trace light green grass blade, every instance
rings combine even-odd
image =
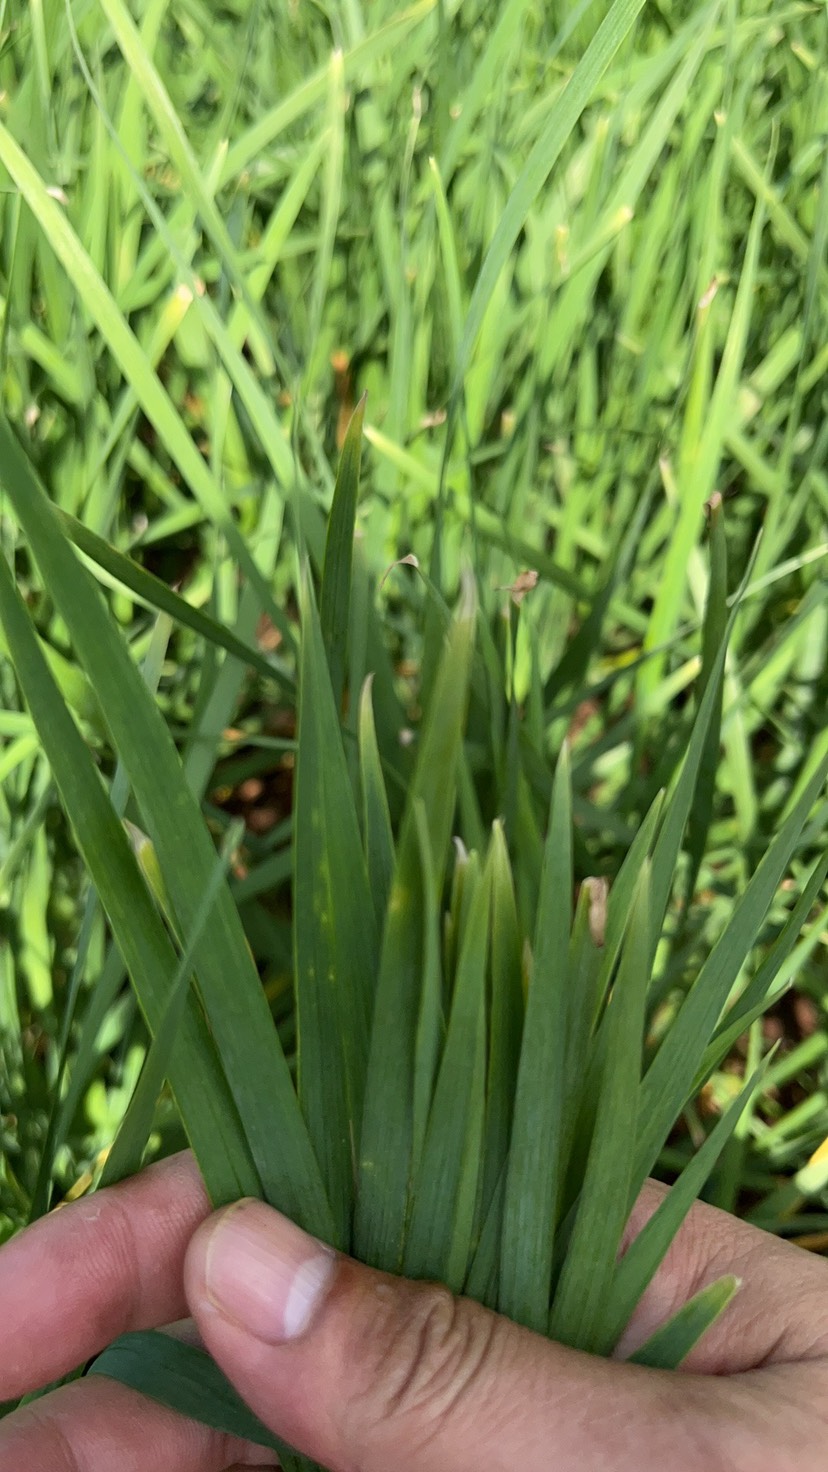
[[[547,1328],[559,1185],[568,975],[567,970],[573,882],[571,794],[568,752],[564,744],[555,773],[537,911],[532,964],[516,1088],[504,1211],[500,1272],[500,1311],[526,1326],[544,1332]]]
[[[379,934],[384,924],[394,868],[394,846],[388,799],[377,741],[372,702],[373,675],[368,675],[361,692],[358,722],[358,732],[362,801],[363,837],[369,885]]]
[[[744,892],[736,903],[729,923],[706,960],[642,1082],[639,1099],[637,1157],[631,1192],[637,1194],[687,1096],[707,1045],[799,841],[802,830],[823,787],[828,770],[828,756],[820,764],[790,814],[769,845]]]
[[[220,185],[228,183],[240,174],[273,143],[275,139],[295,122],[324,100],[329,87],[330,71],[327,63],[320,67],[287,97],[283,99],[254,123],[230,148],[220,175]],[[358,78],[363,67],[394,50],[414,28],[434,10],[437,0],[417,0],[371,32],[343,56],[345,82]]]
[[[600,1332],[595,1341],[595,1353],[608,1355],[616,1344],[646,1288],[655,1275],[679,1229],[714,1168],[724,1148],[764,1079],[767,1069],[764,1062],[744,1087],[738,1097],[718,1121],[700,1149],[694,1154],[655,1212],[631,1244],[618,1264],[604,1301]]]
[[[127,965],[150,1028],[159,1025],[176,971],[176,958],[162,922],[138,870],[123,829],[104,790],[89,753],[52,680],[23,605],[10,578],[5,561],[0,558],[0,614],[16,672],[37,728],[81,851]],[[210,1036],[194,1004],[185,1013],[170,1070],[172,1087],[209,1192],[215,1205],[261,1191],[260,1182]]]
[[[552,1339],[592,1353],[601,1335],[605,1300],[614,1272],[621,1236],[628,1212],[627,1202],[635,1142],[629,1119],[639,1087],[649,967],[649,861],[645,861],[639,878],[618,974],[602,1024],[605,1034],[596,1118],[574,1223],[554,1299],[548,1331]]]
[[[507,262],[533,203],[555,165],[567,139],[590,100],[604,72],[643,8],[645,0],[615,0],[575,69],[563,93],[556,103],[542,133],[535,143],[514,185],[484,259],[470,302],[456,364],[452,398],[457,399],[481,327],[501,273]]]
[[[688,820],[686,845],[689,861],[684,893],[684,909],[685,915],[692,900],[713,816],[719,763],[724,682],[718,681],[718,694],[700,761],[697,784]],[[710,570],[707,602],[702,634],[702,665],[697,688],[697,700],[700,704],[712,675],[718,650],[725,641],[727,624],[727,550],[722,497],[716,492],[709,502]]]
[[[421,981],[423,918],[418,876],[421,864],[414,805],[421,801],[439,889],[442,885],[454,809],[456,772],[465,719],[471,670],[476,610],[473,589],[467,584],[446,645],[420,747],[400,838],[381,955],[367,1076],[355,1232],[356,1255],[391,1272],[400,1268],[409,1189],[412,1152],[414,1055]]]
[[[446,1040],[429,1117],[420,1170],[414,1182],[411,1216],[406,1237],[403,1270],[407,1277],[436,1278],[460,1293],[468,1271],[483,1139],[486,1062],[486,978],[491,880],[480,872],[479,860],[473,855],[466,881],[469,889],[468,910],[457,966]]]
[[[214,864],[214,850],[198,808],[184,781],[180,761],[167,728],[87,572],[79,564],[48,501],[5,422],[0,419],[0,476],[48,587],[69,628],[79,659],[98,694],[114,744],[122,759],[156,853],[181,933],[189,934]],[[224,884],[204,930],[196,965],[200,991],[225,1071],[267,1198],[324,1236],[332,1224],[318,1167],[245,935],[228,889]]]
[[[767,1005],[771,988],[794,950],[807,932],[808,921],[828,873],[828,852],[814,864],[780,933],[739,997],[725,1014],[705,1052],[692,1089],[694,1094],[728,1054],[738,1039]]]
[[[712,494],[728,422],[733,416],[737,390],[743,363],[751,313],[754,308],[754,291],[765,213],[763,205],[757,202],[748,238],[732,316],[717,378],[697,441],[689,451],[682,483],[678,518],[662,568],[646,640],[648,650],[663,645],[673,635],[678,620],[686,582],[686,568],[697,539],[702,508]],[[658,655],[643,668],[640,682],[641,698],[647,706],[664,671],[664,655]]]
[[[302,584],[302,631],[297,765],[294,818],[294,880],[293,903],[296,1007],[297,1011],[299,1096],[309,1133],[321,1166],[336,1228],[335,1246],[349,1245],[356,1155],[358,1148],[378,947],[373,908],[352,789],[308,570]]]
[[[231,282],[238,292],[257,331],[251,334],[251,342],[257,352],[259,372],[266,374],[273,372],[273,361],[268,342],[269,334],[257,305],[253,300],[236,250],[222,215],[205,180],[176,110],[139,32],[122,0],[99,0],[128,68],[132,85],[138,88],[148,109],[153,117],[169,156],[181,179],[181,187],[188,199],[196,206],[203,225]]]
[[[320,594],[319,615],[324,643],[329,663],[331,683],[337,710],[341,705],[345,680],[350,612],[354,534],[359,487],[363,424],[366,398],[364,394],[352,415],[342,448],[328,527]]]
[[[675,1370],[724,1311],[740,1287],[740,1280],[732,1274],[721,1278],[694,1296],[672,1319],[653,1334],[630,1358],[630,1363],[668,1370]]]
[[[243,831],[243,823],[232,824],[226,837],[222,854],[216,861],[213,875],[204,894],[192,933],[180,958],[161,1019],[155,1031],[137,1083],[103,1167],[97,1189],[114,1184],[138,1171],[151,1133],[156,1104],[165,1080],[169,1075],[174,1046],[183,1018],[191,979],[195,951],[205,923],[227,869],[227,865]]]
[[[9,132],[0,124],[0,162],[6,168],[49,241],[79,297],[99,329],[123,375],[133,389],[136,400],[152,423],[179,469],[184,480],[208,516],[221,527],[238,562],[260,594],[263,608],[269,612],[277,626],[285,620],[231,515],[226,500],[140,344],[119,309],[107,285],[95,269],[62,210],[50,196],[46,186]]]

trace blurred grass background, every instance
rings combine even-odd
[[[828,242],[828,14],[823,4],[650,0],[519,226],[508,262],[495,281],[458,397],[452,395],[474,283],[522,168],[607,5],[477,0],[232,0],[218,8],[193,0],[8,0],[0,6],[0,365],[4,407],[160,699],[216,839],[244,819],[232,884],[252,951],[287,1048],[292,1043],[290,907],[298,540],[318,559],[344,429],[360,394],[367,393],[349,675],[379,661],[376,721],[400,791],[427,690],[435,601],[412,558],[452,601],[465,565],[475,569],[489,639],[467,741],[461,806],[466,833],[505,813],[521,899],[535,884],[553,760],[565,734],[572,742],[577,876],[615,875],[639,821],[673,773],[693,711],[708,587],[707,504],[721,496],[731,592],[748,577],[727,665],[720,751],[697,846],[690,839],[651,1005],[651,1039],[657,1042],[769,841],[826,751]],[[7,662],[0,659],[0,1236],[44,1206],[43,1150],[51,1122],[56,1196],[83,1189],[117,1129],[146,1050],[146,1030],[64,823],[47,763]],[[823,887],[785,969],[773,1012],[743,1035],[690,1110],[660,1162],[668,1178],[690,1155],[771,1042],[781,1042],[762,1096],[745,1116],[706,1194],[818,1249],[828,1237],[828,1073],[825,980],[828,898]],[[105,775],[115,771],[96,697],[5,504],[0,534],[61,687]],[[754,970],[782,930],[800,874],[826,844],[828,804],[821,800],[753,956]],[[155,1148],[183,1142],[171,1101],[155,1116]],[[221,626],[262,656],[255,670],[229,656]]]

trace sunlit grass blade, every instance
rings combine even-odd
[[[459,1293],[468,1272],[483,1139],[486,1062],[486,981],[491,883],[489,873],[482,874],[477,856],[470,860],[468,910],[459,952],[445,1044],[432,1102],[419,1173],[414,1179],[411,1216],[406,1237],[403,1271],[411,1277],[436,1277]]]
[[[635,1143],[629,1124],[629,1113],[634,1104],[639,1086],[649,965],[649,863],[645,861],[639,878],[618,974],[602,1022],[603,1037],[602,1062],[595,1123],[573,1226],[549,1321],[550,1337],[577,1348],[593,1352],[601,1333],[606,1295],[614,1273],[617,1254],[627,1214],[627,1200]]]
[[[136,1085],[114,1141],[107,1155],[98,1183],[99,1189],[138,1172],[151,1133],[156,1104],[164,1082],[169,1076],[173,1050],[183,1017],[192,976],[194,956],[205,922],[216,897],[232,854],[241,836],[243,825],[237,822],[228,830],[221,855],[217,858],[213,874],[202,899],[192,932],[180,957],[162,1016],[155,1030]]]
[[[562,747],[554,781],[538,903],[531,969],[516,1088],[503,1220],[499,1306],[502,1312],[528,1327],[545,1332],[548,1320],[557,1201],[560,1184],[560,1155],[565,1069],[565,1030],[568,980],[567,969],[573,883],[571,789],[567,746]]]
[[[284,616],[231,515],[224,495],[192,439],[170,397],[116,303],[109,288],[93,266],[66,217],[11,134],[0,123],[0,162],[8,171],[52,246],[76,292],[98,327],[122,373],[133,389],[137,402],[154,425],[187,484],[208,515],[222,528],[238,561],[261,596],[262,604],[278,627]]]
[[[669,1322],[656,1331],[629,1359],[630,1363],[668,1370],[676,1369],[727,1307],[739,1289],[741,1280],[734,1275],[726,1275],[702,1290],[680,1309]]]
[[[356,810],[310,577],[306,568],[301,592],[302,630],[297,768],[295,797],[293,910],[298,1051],[299,1097],[311,1139],[320,1162],[336,1229],[335,1245],[344,1247],[349,1243],[356,1157],[359,1145],[374,980],[377,968],[377,935]]]
[[[736,902],[731,919],[701,969],[642,1082],[639,1099],[637,1157],[633,1178],[633,1194],[641,1187],[672,1124],[685,1102],[705,1049],[794,852],[813,805],[822,790],[828,770],[828,757],[824,758],[790,814],[769,845],[743,894]],[[705,700],[714,687],[711,681]]]
[[[366,398],[364,394],[352,415],[342,448],[328,527],[320,593],[319,614],[323,638],[329,664],[331,683],[337,708],[341,705],[345,679],[350,609],[354,534],[359,487],[363,424]]]
[[[811,912],[828,874],[828,852],[815,863],[780,933],[743,991],[721,1020],[701,1062],[697,1076],[697,1084],[699,1088],[726,1056],[739,1038],[767,1006],[774,984],[803,936],[815,943],[821,931],[818,921],[816,931],[808,935],[807,925]]]
[[[716,778],[719,762],[724,683],[719,681],[718,699],[714,708],[700,762],[696,789],[688,820],[686,848],[689,860],[684,892],[684,910],[686,914],[694,892],[704,853],[714,809]],[[710,549],[710,572],[702,640],[702,663],[697,690],[697,699],[700,704],[715,665],[717,652],[725,641],[727,624],[727,552],[722,497],[715,492],[709,504]]]
[[[111,923],[150,1027],[159,1025],[176,971],[175,953],[87,749],[49,673],[24,606],[11,581],[5,561],[0,558],[0,615],[18,679],[35,721],[82,854]],[[260,1194],[260,1182],[209,1033],[194,1003],[185,1012],[170,1069],[172,1087],[210,1195],[216,1204],[248,1194]]]
[[[643,8],[645,0],[615,0],[554,107],[541,135],[536,141],[514,185],[481,267],[469,306],[455,369],[453,398],[459,393],[471,355],[500,274],[505,266],[535,198],[549,176],[569,135],[588,103],[601,77]]]
[[[0,419],[0,476],[51,594],[64,617],[79,658],[99,696],[104,714],[156,851],[181,934],[189,934],[216,858],[197,803],[183,781],[180,762],[168,729],[87,571],[80,566],[49,502],[6,423]],[[224,883],[205,926],[196,961],[199,988],[233,1096],[266,1195],[323,1236],[331,1230],[330,1208],[287,1067],[235,905]],[[264,1076],[271,1082],[265,1098],[257,1083]]]
[[[413,1121],[413,1071],[422,960],[423,928],[422,902],[417,898],[420,851],[414,805],[421,801],[438,885],[441,890],[454,811],[456,772],[466,713],[473,649],[476,610],[473,589],[467,585],[448,637],[429,712],[422,734],[399,844],[381,956],[367,1076],[355,1232],[356,1255],[392,1271],[400,1268],[410,1181]]]

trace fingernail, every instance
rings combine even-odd
[[[220,1215],[207,1245],[205,1271],[207,1295],[214,1306],[254,1336],[274,1345],[292,1340],[306,1332],[326,1294],[335,1267],[335,1254],[272,1208],[253,1200],[244,1200]]]

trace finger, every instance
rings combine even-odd
[[[273,1452],[209,1429],[152,1402],[119,1383],[97,1376],[68,1384],[0,1421],[0,1472],[111,1472],[114,1467],[120,1472],[223,1472],[230,1467],[274,1467]]]
[[[705,1374],[734,1373],[777,1363],[814,1360],[828,1355],[828,1262],[704,1203],[696,1203],[678,1232],[653,1283],[647,1288],[616,1350],[617,1357],[626,1358],[697,1291],[724,1275],[735,1274],[742,1284],[726,1314],[715,1323],[684,1362],[682,1369]],[[634,1209],[625,1237],[625,1246],[640,1232],[668,1189],[650,1181]]]
[[[732,1413],[726,1382],[675,1376],[612,1363],[567,1350],[437,1286],[396,1279],[332,1254],[271,1208],[244,1201],[212,1218],[197,1231],[186,1258],[185,1280],[189,1301],[206,1346],[254,1410],[278,1435],[335,1472],[475,1472],[484,1467],[520,1466],[523,1472],[547,1472],[553,1466],[632,1472],[661,1472],[664,1464],[683,1468],[724,1465],[696,1459],[698,1445],[723,1433]]]
[[[50,1214],[0,1248],[0,1401],[14,1399],[69,1372],[126,1330],[152,1327],[184,1316],[188,1312],[181,1282],[185,1249],[194,1229],[211,1209],[192,1156],[185,1152],[148,1168],[138,1176]]]

